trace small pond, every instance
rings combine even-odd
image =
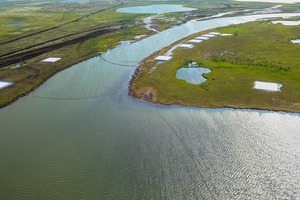
[[[26,26],[29,24],[24,23],[21,23],[17,24],[8,24],[5,26],[10,27],[17,27]]]
[[[206,68],[179,68],[181,69],[177,70],[176,77],[178,79],[184,80],[189,83],[197,85],[202,83],[206,81],[207,79],[202,76],[203,74],[210,73],[211,71],[210,69]]]
[[[173,5],[164,4],[160,5],[156,5],[142,6],[130,7],[120,8],[116,10],[117,12],[126,13],[138,13],[142,14],[143,13],[147,13],[152,14],[150,13],[157,14],[161,14],[171,12],[183,12],[196,10],[198,9],[193,8],[185,7],[181,5]]]

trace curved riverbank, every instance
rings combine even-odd
[[[130,40],[135,43],[143,38],[135,38],[136,34],[135,33],[141,34],[142,33],[147,37],[154,33],[152,33],[147,30],[139,30],[131,25],[127,24],[127,25],[114,26],[102,28],[101,31],[97,31],[94,33],[90,34],[64,42],[43,47],[28,51],[26,51],[0,59],[0,64],[3,66],[7,66],[0,69],[2,73],[2,79],[9,80],[15,84],[1,90],[0,108],[4,107],[19,99],[19,98],[27,95],[33,91],[54,75],[74,65],[97,56],[100,52],[95,49],[95,44],[92,42],[99,43],[106,43],[108,48],[115,48],[120,40]],[[63,58],[57,62],[53,63],[44,63],[40,61],[52,56],[61,58]],[[22,67],[14,68],[8,64],[15,63],[22,60],[26,60],[22,62]],[[129,34],[127,32],[132,29]]]
[[[177,44],[185,42],[203,34],[207,33],[207,31],[189,36],[175,43],[156,52],[142,61],[140,66],[135,72],[129,85],[129,95],[135,98],[145,100],[154,103],[165,105],[178,105],[191,106],[205,108],[225,108],[248,109],[289,112],[300,113],[300,98],[297,92],[300,86],[298,74],[298,64],[299,60],[296,54],[291,52],[300,52],[299,45],[291,45],[287,38],[292,38],[297,37],[297,28],[282,26],[273,26],[266,22],[258,22],[242,25],[227,27],[212,31],[228,31],[236,36],[228,37],[218,37],[198,44],[192,49],[174,49],[172,61],[159,63],[153,59],[160,55],[164,55]],[[176,79],[175,74],[179,68],[185,67],[186,62],[197,61],[203,67],[211,68],[213,73],[204,75],[209,81],[197,86]],[[270,82],[278,82],[283,84],[283,90],[280,92],[272,92],[253,90],[253,84],[256,80],[260,80]],[[267,36],[266,32],[272,32],[277,34],[277,36]],[[255,32],[251,27],[256,27]],[[249,49],[253,50],[249,54]],[[152,70],[155,65],[155,71]],[[275,59],[274,54],[277,55]]]
[[[137,90],[135,87],[134,83],[137,78],[138,78],[140,74],[140,70],[138,69],[137,69],[131,79],[128,88],[128,95],[134,98],[135,99],[146,101],[154,104],[168,106],[176,105],[180,106],[184,106],[201,108],[220,109],[224,108],[239,109],[259,110],[264,111],[275,111],[279,112],[296,113],[300,113],[299,107],[300,105],[299,103],[297,107],[295,110],[287,109],[282,109],[270,108],[255,106],[251,107],[247,106],[231,105],[222,105],[218,106],[212,105],[203,105],[188,103],[182,103],[184,102],[174,100],[174,101],[166,103],[157,101],[157,90],[153,88],[145,88],[141,90]]]

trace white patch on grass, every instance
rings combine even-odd
[[[52,57],[45,59],[40,62],[53,63],[58,61],[62,58],[57,58]]]
[[[255,80],[253,89],[262,90],[268,91],[271,92],[278,92],[282,91],[280,89],[282,86],[282,84],[268,82],[256,81]]]
[[[2,89],[9,86],[13,84],[12,82],[4,81],[0,81],[0,89]]]
[[[170,56],[159,56],[155,58],[155,60],[160,61],[168,61],[172,59],[172,57]]]
[[[280,24],[288,26],[296,26],[300,25],[300,20],[298,21],[273,21],[270,23],[275,24]]]

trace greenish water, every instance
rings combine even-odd
[[[133,199],[298,199],[300,194],[300,116],[296,114],[261,111],[225,109],[205,109],[176,106],[160,106],[133,99],[127,95],[127,87],[138,61],[150,54],[194,32],[235,23],[242,23],[266,16],[252,16],[217,19],[198,22],[193,21],[186,24],[160,33],[135,43],[118,47],[103,54],[103,58],[116,64],[109,63],[98,57],[80,63],[54,76],[32,93],[0,111],[0,199]]]

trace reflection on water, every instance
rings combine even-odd
[[[8,24],[5,26],[10,27],[17,27],[26,26],[29,24],[21,23],[19,24]]]
[[[178,5],[163,4],[159,5],[154,5],[144,6],[128,7],[120,8],[116,10],[117,12],[128,13],[152,13],[161,14],[171,12],[183,12],[196,10],[198,9],[193,8],[183,7],[182,5]]]
[[[212,72],[207,68],[181,68],[177,70],[176,77],[178,79],[184,80],[189,83],[197,85],[202,83],[208,80],[201,75]]]
[[[98,57],[78,64],[56,75],[31,94],[0,111],[0,181],[0,199],[155,199],[297,199],[300,194],[300,116],[295,114],[261,111],[222,109],[205,109],[176,106],[161,106],[135,100],[127,96],[127,85],[135,69],[108,63]],[[149,38],[108,51],[102,56],[109,60],[130,61],[139,60],[159,49],[195,31],[228,24],[248,21],[243,18],[229,18],[202,22],[195,22],[163,32]]]

